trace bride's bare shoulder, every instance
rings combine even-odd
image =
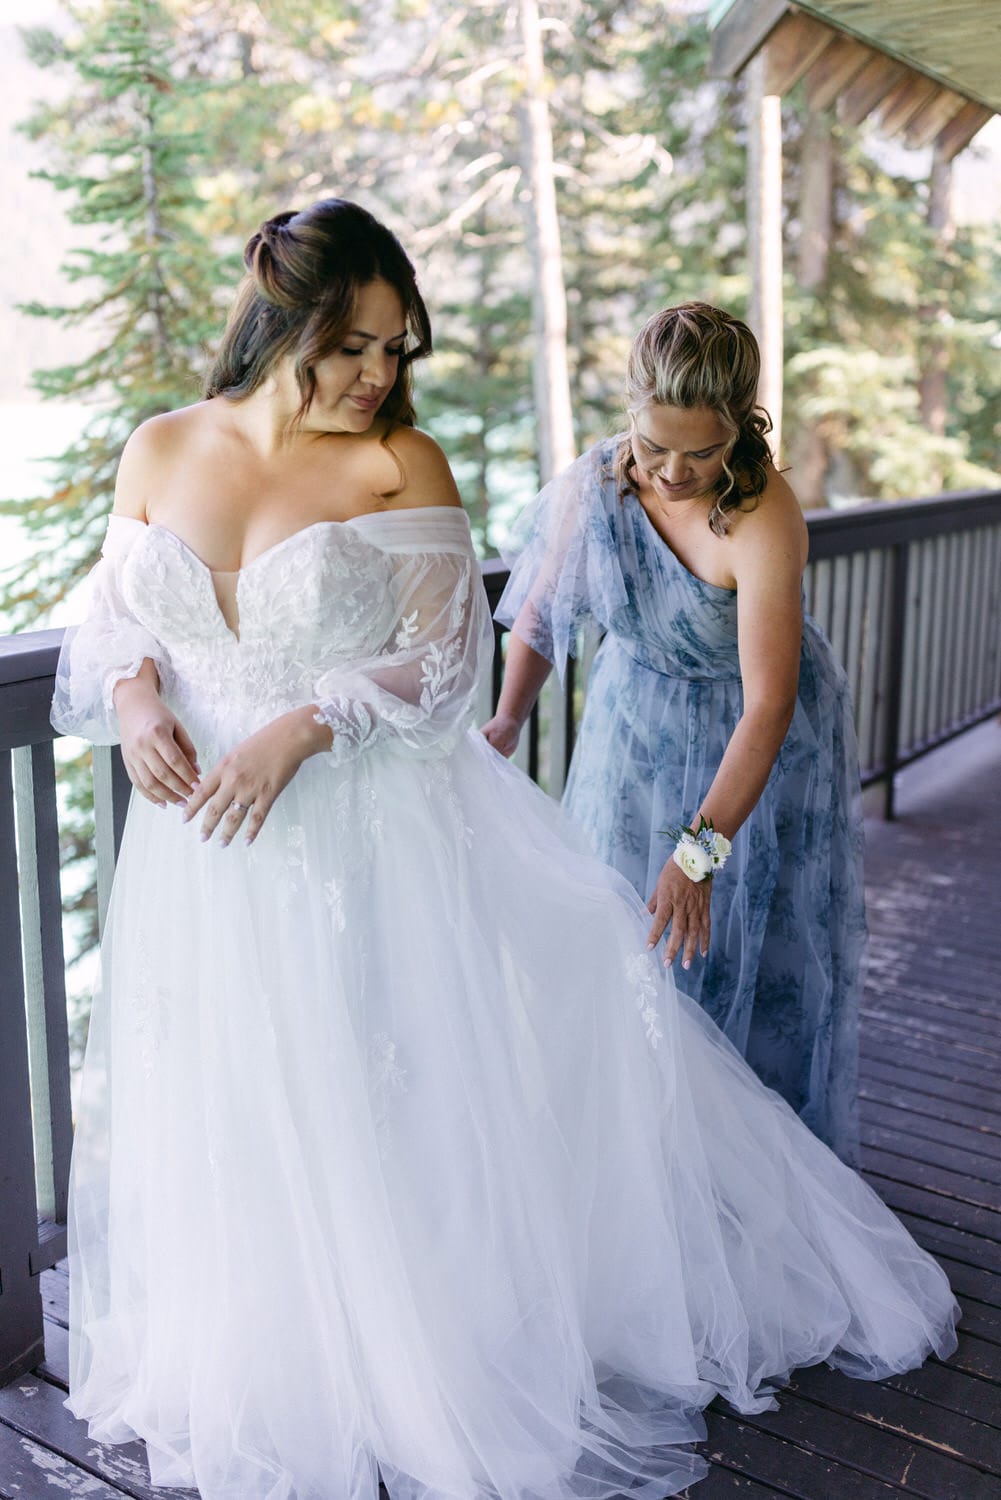
[[[116,483],[114,513],[147,521],[147,500],[161,489],[169,472],[189,454],[214,418],[208,411],[212,403],[199,402],[190,406],[151,417],[134,430],[126,442],[121,455]]]
[[[461,500],[445,454],[435,440],[425,433],[413,427],[396,427],[379,445],[389,482],[385,489],[387,496],[387,508],[420,508],[430,506],[448,506],[461,507]]]

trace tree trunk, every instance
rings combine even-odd
[[[165,378],[170,370],[170,340],[165,309],[166,289],[163,278],[162,261],[164,235],[160,204],[160,195],[153,144],[156,133],[156,124],[151,96],[148,89],[140,105],[142,189],[146,238],[146,250],[153,272],[150,284],[149,311],[154,333],[154,344],[161,363],[162,372]]]
[[[521,108],[524,171],[527,181],[526,213],[533,266],[533,386],[536,405],[540,474],[543,484],[575,457],[572,405],[569,384],[567,338],[567,311],[553,166],[552,129],[547,99],[542,41],[537,0],[521,0],[520,19],[525,68],[525,96]]]
[[[748,245],[751,288],[749,322],[760,343],[762,360],[759,400],[768,411],[773,422],[772,445],[777,457],[781,446],[783,362],[782,223],[782,142],[780,97],[765,94],[765,53],[761,49],[746,70],[748,94]]]
[[[944,308],[930,301],[919,309],[919,316],[928,329],[921,344],[921,372],[919,382],[919,395],[922,420],[930,432],[937,436],[945,436],[948,414],[946,381],[948,361],[948,352],[945,340],[933,330],[942,320]],[[952,213],[952,162],[944,158],[936,147],[933,157],[929,185],[927,220],[940,249],[944,251],[954,237],[955,229]],[[929,475],[929,487],[938,489],[942,482],[942,474]]]
[[[827,282],[833,218],[833,186],[834,148],[831,117],[826,111],[809,111],[801,145],[800,195],[799,208],[800,230],[796,272],[798,286],[805,291],[820,292]]]

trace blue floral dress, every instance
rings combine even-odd
[[[518,520],[512,553],[512,576],[496,613],[532,646],[562,669],[588,630],[604,635],[593,665],[564,802],[601,858],[622,872],[646,901],[673,846],[664,831],[690,819],[705,796],[742,712],[736,592],[695,577],[662,540],[635,495],[620,498],[613,475],[617,438],[599,443],[547,486]],[[857,1158],[857,1030],[866,941],[862,864],[863,838],[856,743],[848,683],[822,630],[805,614],[798,695],[794,716],[761,798],[733,841],[733,856],[713,881],[711,950],[687,971],[675,964],[675,982],[707,1011],[766,1083],[782,1094],[816,1133],[850,1163]]]

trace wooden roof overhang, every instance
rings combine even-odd
[[[789,0],[714,0],[709,19],[712,30],[711,73],[718,77],[736,77],[759,50],[765,49],[765,93],[782,95],[803,79],[811,109],[836,107],[839,119],[854,126],[875,115],[884,134],[900,137],[909,148],[933,145],[946,161],[965,147],[993,114],[1001,112],[1001,7],[997,0],[825,0],[821,3],[794,3]]]

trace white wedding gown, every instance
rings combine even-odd
[[[200,843],[197,827],[136,797],[129,813],[104,945],[78,1114],[71,1195],[71,1408],[102,1442],[144,1438],[155,1484],[199,1487],[204,1500],[373,1500],[380,1474],[394,1500],[601,1500],[622,1490],[649,1500],[677,1492],[706,1470],[685,1445],[704,1434],[698,1410],[718,1392],[743,1411],[761,1410],[792,1367],[827,1359],[852,1375],[875,1379],[953,1350],[956,1308],[944,1275],[861,1180],[839,1162],[756,1077],[644,946],[650,919],[627,882],[591,858],[560,809],[470,728],[474,689],[492,654],[491,627],[463,512],[439,506],[312,525],[265,553],[238,576],[239,639],[223,620],[209,569],[166,528],[115,518],[95,577],[90,617],[63,650],[53,714],[59,729],[114,739],[111,688],[152,656],[165,694],[208,766],[231,745],[293,706],[316,701],[334,730],[334,751],[308,760],[279,799],[254,848]]]

